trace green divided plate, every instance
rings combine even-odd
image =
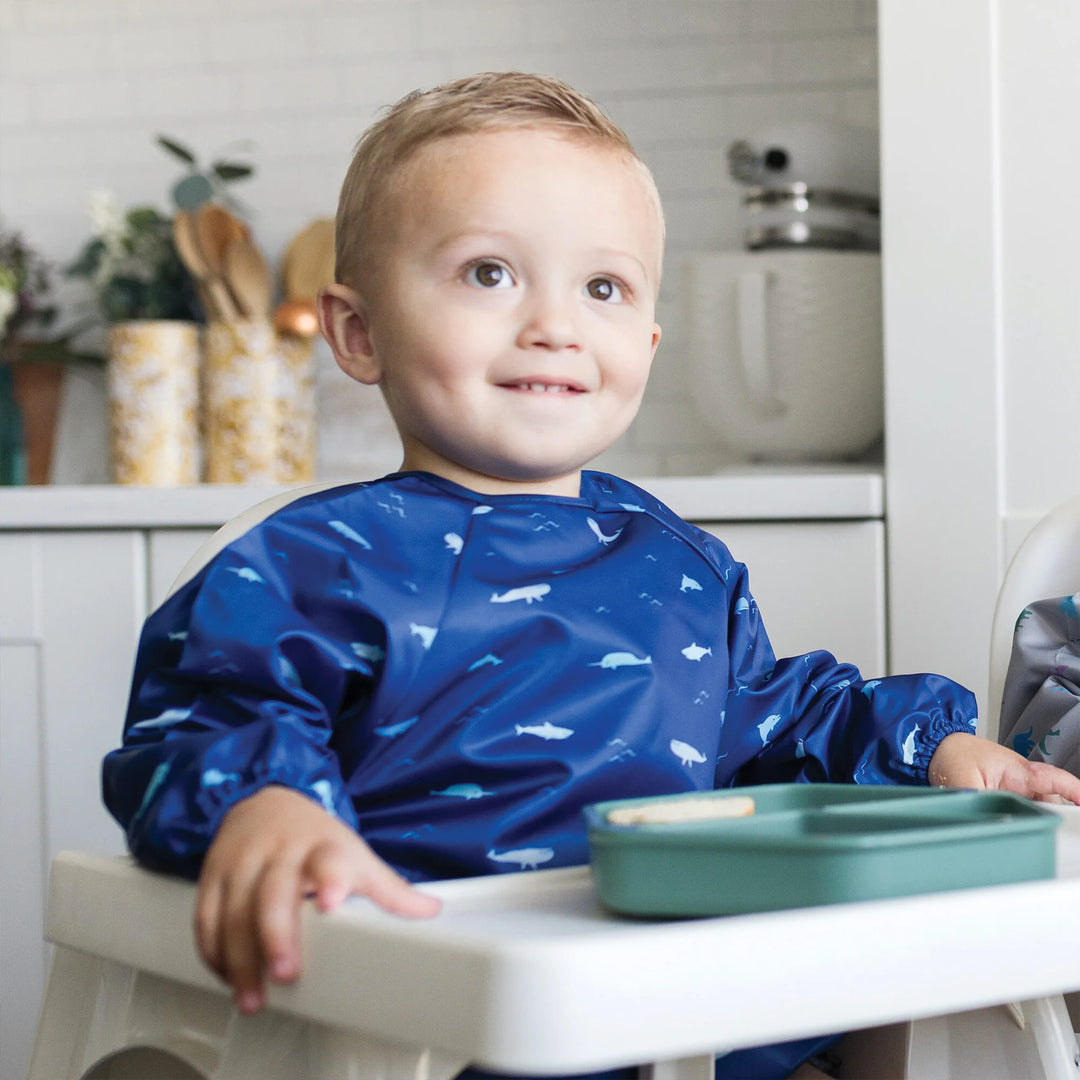
[[[1055,813],[1019,796],[997,792],[838,784],[776,784],[598,803],[585,808],[591,863],[598,895],[605,906],[621,914],[672,917],[732,914],[876,899],[1049,878],[1055,874],[1055,830],[1061,821]],[[743,795],[753,797],[756,810],[752,816],[682,823],[613,825],[606,818],[611,809],[682,799],[720,799]]]

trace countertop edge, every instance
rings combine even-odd
[[[851,519],[881,519],[884,514],[884,481],[881,466],[744,466],[708,475],[629,478],[690,521],[757,521]],[[114,485],[83,485],[0,488],[0,530],[175,528],[215,528],[257,502],[290,489],[290,485],[207,485],[161,488]]]

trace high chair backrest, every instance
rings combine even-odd
[[[1021,544],[1008,567],[998,595],[992,627],[987,736],[996,741],[998,736],[1002,695],[1011,654],[1014,629],[1017,619],[1027,605],[1037,600],[1070,595],[1080,590],[1080,495],[1059,504],[1040,520]]]
[[[306,495],[340,485],[341,481],[330,481],[306,485],[275,494],[251,506],[224,524],[196,550],[181,570],[169,589],[170,595],[188,581],[222,549],[276,511]]]

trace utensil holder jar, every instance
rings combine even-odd
[[[173,486],[195,484],[199,479],[199,329],[195,323],[150,320],[119,323],[109,328],[107,348],[107,389],[110,423],[111,470],[114,481],[123,484]]]
[[[211,323],[206,329],[203,353],[203,384],[205,407],[205,479],[215,483],[269,482],[288,483],[314,480],[316,452],[313,348],[311,339],[276,332],[269,319],[253,319]]]

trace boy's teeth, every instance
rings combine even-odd
[[[532,391],[543,392],[551,392],[564,391],[568,388],[563,385],[553,385],[538,383],[526,384],[526,388]]]

